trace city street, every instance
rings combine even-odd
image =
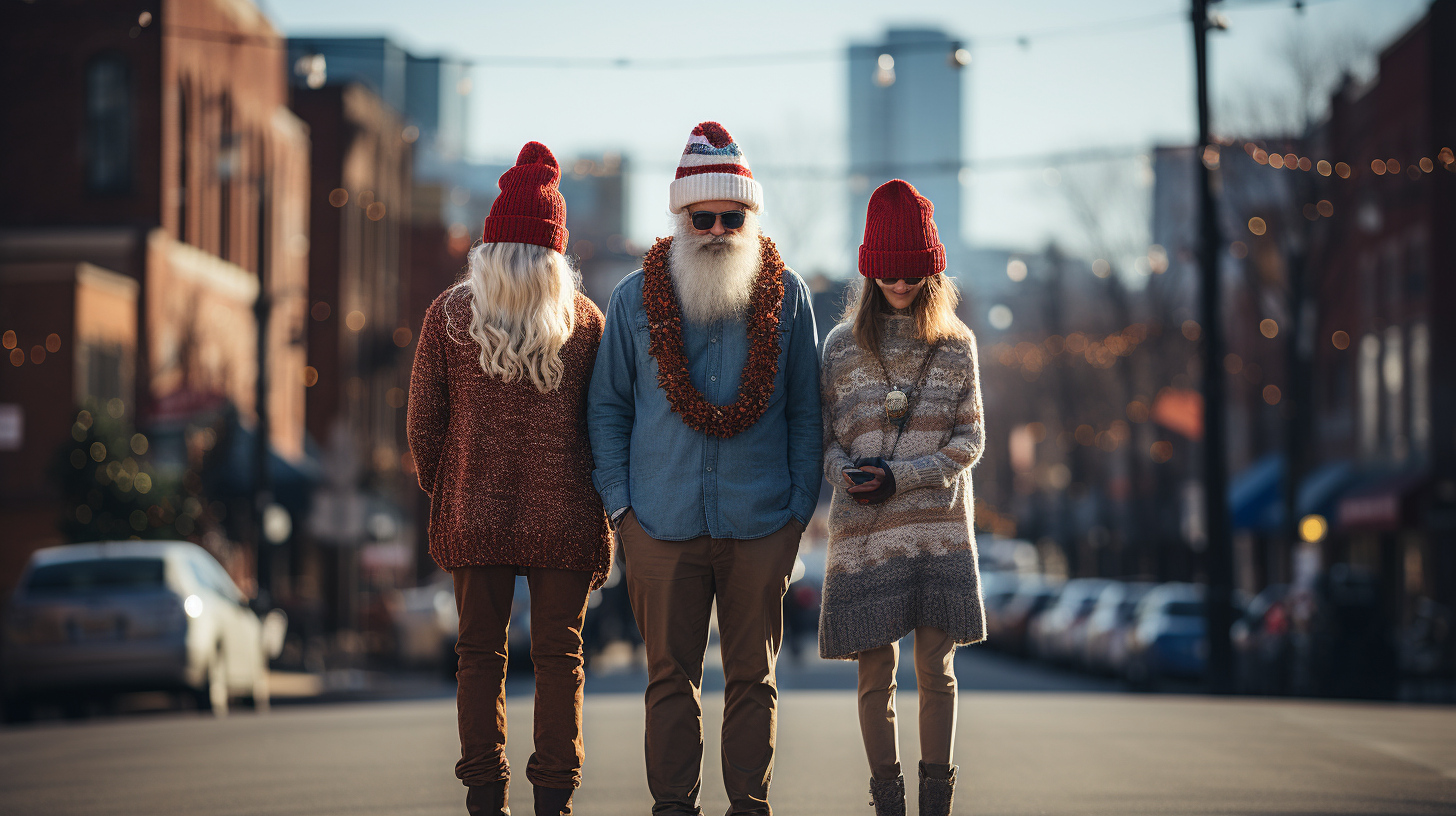
[[[1126,694],[1096,683],[968,649],[958,664],[963,690],[956,760],[961,765],[957,812],[986,814],[1456,814],[1456,709],[1445,707]],[[457,748],[453,701],[439,692],[425,699],[278,706],[266,717],[244,710],[218,722],[195,714],[156,714],[78,723],[54,722],[0,731],[0,812],[11,814],[219,814],[379,814],[463,814],[463,791],[452,775]],[[867,814],[866,773],[855,717],[852,665],[809,662],[785,669],[772,800],[779,814]],[[575,811],[586,816],[646,815],[650,805],[642,768],[640,695],[597,690],[588,696],[586,715],[588,762]],[[531,696],[518,693],[510,697],[511,760],[519,776],[512,803],[516,814],[531,813],[530,792],[522,774],[529,754]],[[715,757],[723,696],[705,692],[707,744],[703,812],[716,815],[727,808]],[[901,741],[912,768],[916,742],[914,681],[901,674]],[[1006,691],[1015,684],[1044,691]],[[633,685],[631,671],[619,683]]]

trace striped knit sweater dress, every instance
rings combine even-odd
[[[912,412],[893,458],[889,453],[896,430],[883,413],[887,384],[875,356],[856,345],[850,323],[836,325],[825,341],[821,374],[826,477],[834,486],[829,518],[830,536],[819,633],[820,653],[823,658],[854,659],[860,651],[893,643],[920,625],[945,630],[959,644],[975,643],[986,637],[973,526],[972,468],[984,449],[984,425],[975,340],[948,340],[937,351],[920,394],[912,394],[928,346],[915,336],[913,316],[886,315],[880,351],[891,382],[912,397]],[[846,491],[842,471],[858,459],[880,456],[890,462],[897,492],[882,505],[859,505]]]

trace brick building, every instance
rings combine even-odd
[[[293,89],[292,109],[309,127],[314,143],[310,204],[309,310],[306,426],[310,435],[324,450],[325,473],[308,524],[310,535],[295,554],[299,603],[316,603],[324,630],[357,629],[372,584],[413,583],[415,568],[413,512],[417,490],[407,457],[404,421],[413,345],[420,321],[411,319],[410,237],[412,193],[412,137],[399,114],[366,86],[354,82]]]
[[[1329,117],[1314,136],[1314,152],[1331,163],[1319,187],[1329,212],[1318,212],[1321,242],[1312,255],[1318,328],[1314,335],[1315,449],[1322,460],[1353,462],[1358,475],[1341,497],[1321,552],[1325,563],[1340,563],[1377,577],[1388,632],[1408,631],[1436,603],[1448,610],[1456,608],[1456,325],[1449,317],[1456,303],[1456,96],[1456,54],[1447,46],[1456,36],[1456,1],[1436,0],[1425,17],[1380,54],[1378,75],[1367,84],[1348,82],[1334,96]],[[1445,669],[1451,671],[1456,659],[1448,642]]]
[[[0,220],[0,330],[15,332],[15,348],[50,350],[9,359],[0,382],[0,403],[23,424],[19,444],[0,450],[0,523],[7,531],[1,580],[8,590],[16,566],[34,546],[61,541],[59,526],[76,508],[65,505],[45,473],[58,448],[69,441],[78,406],[93,400],[142,431],[164,420],[187,437],[189,410],[232,406],[243,430],[256,426],[264,406],[268,444],[284,466],[304,458],[304,321],[306,313],[309,140],[304,126],[286,107],[285,41],[256,7],[245,0],[195,0],[159,3],[58,1],[0,6],[0,75],[7,77],[7,126],[0,134],[0,177],[7,179]],[[248,534],[247,525],[230,524],[208,543],[242,575],[250,574],[248,548],[228,544]],[[157,468],[189,469],[189,438],[152,449]],[[258,314],[266,315],[263,343],[258,343]],[[260,389],[259,358],[268,360]]]

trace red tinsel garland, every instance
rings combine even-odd
[[[664,391],[670,406],[689,427],[718,438],[731,438],[754,424],[764,413],[772,396],[780,351],[778,332],[779,315],[784,293],[784,266],[771,239],[761,236],[761,267],[754,284],[747,315],[749,350],[735,401],[723,407],[711,403],[693,386],[682,346],[682,316],[668,268],[672,237],[659,239],[644,257],[644,307],[649,320],[650,339],[649,352],[658,362],[658,384]]]

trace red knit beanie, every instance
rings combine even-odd
[[[533,141],[527,143],[520,152],[515,166],[506,171],[499,180],[500,193],[492,204],[490,212],[484,223],[483,240],[488,243],[503,242],[527,243],[547,247],[562,253],[568,241],[565,202],[558,188],[560,169],[554,156],[546,145]]]
[[[934,205],[905,180],[894,179],[879,186],[871,196],[868,206],[864,238],[859,255],[859,271],[867,278],[924,277],[940,273],[946,268],[946,256],[933,219]]]

